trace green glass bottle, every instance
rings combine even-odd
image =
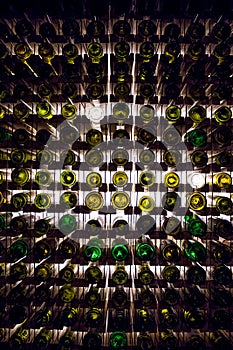
[[[155,249],[152,243],[148,238],[144,237],[140,239],[139,239],[136,245],[136,254],[139,258],[140,260],[145,261],[150,261],[154,259],[155,255]]]
[[[102,254],[102,250],[103,242],[98,238],[92,238],[87,244],[84,250],[84,256],[87,261],[95,262],[101,259]]]
[[[64,214],[59,220],[58,226],[60,231],[63,233],[68,234],[74,231],[77,227],[77,223],[75,217],[69,214]]]
[[[186,223],[187,221],[188,226],[188,230],[192,235],[197,237],[201,237],[205,236],[207,229],[207,225],[201,220],[197,217],[191,216],[186,215],[185,218]]]
[[[110,336],[109,342],[112,349],[126,349],[127,347],[127,337],[125,332],[123,331],[114,331]]]
[[[29,248],[27,241],[23,239],[18,239],[13,243],[11,244],[10,249],[10,255],[13,260],[14,261],[22,258],[28,254],[30,249]]]
[[[127,241],[123,239],[118,238],[113,241],[112,246],[111,254],[114,260],[117,261],[122,261],[127,260],[127,259],[129,255],[129,251]]]
[[[205,146],[207,143],[207,136],[206,132],[202,129],[197,129],[192,131],[191,131],[186,134],[184,140],[185,142],[189,142],[192,146],[197,147]]]
[[[188,259],[189,259],[195,262],[203,262],[205,261],[207,256],[206,249],[203,244],[202,244],[197,241],[185,240],[183,243],[183,245],[184,251]]]

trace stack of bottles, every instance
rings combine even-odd
[[[232,138],[232,42],[230,20],[226,15],[220,19],[190,18],[133,19],[123,16],[106,20],[100,17],[90,19],[66,18],[31,18],[25,14],[22,18],[0,20],[0,315],[0,349],[120,349],[160,349],[164,350],[207,349],[232,349],[233,337],[232,312],[233,299],[232,280],[233,253],[232,249],[233,177]]]

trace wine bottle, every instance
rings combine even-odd
[[[172,41],[167,44],[166,45],[164,49],[164,54],[167,60],[168,64],[172,64],[176,59],[180,53],[180,46],[176,41]]]
[[[148,285],[152,283],[153,282],[155,277],[154,274],[150,268],[148,263],[144,262],[143,262],[140,267],[140,269],[138,273],[138,280],[144,285]]]
[[[204,56],[205,52],[205,47],[202,43],[197,41],[198,42],[194,42],[189,45],[187,53],[191,58],[191,59],[195,61],[200,60]],[[201,74],[202,76],[202,71]]]
[[[149,166],[152,165],[155,159],[155,156],[152,150],[146,149],[144,150],[142,150],[139,154],[139,159],[141,163],[145,166]]]
[[[124,41],[119,41],[119,42],[115,44],[114,48],[114,52],[116,57],[118,60],[118,61],[122,61],[125,62],[127,57],[129,56],[130,52],[130,47],[128,43]]]
[[[71,303],[75,298],[77,294],[77,292],[76,288],[69,284],[67,284],[63,286],[59,289],[59,298],[61,302],[66,303]]]
[[[174,149],[169,149],[169,150],[164,152],[163,156],[163,160],[165,164],[169,167],[173,168],[178,166],[181,162],[181,153],[178,151]]]
[[[232,229],[233,231],[232,225],[230,221],[219,218],[215,218],[217,219],[212,218],[211,220],[210,218],[208,225],[211,230],[213,230],[214,233],[223,238],[227,239],[231,239],[233,233]]]
[[[231,283],[232,279],[232,272],[227,266],[223,265],[219,265],[214,268],[212,273],[213,279],[216,284],[223,285],[227,285]]]
[[[192,40],[200,40],[204,37],[205,33],[205,26],[199,22],[195,22],[191,24],[190,25],[187,30],[187,33]]]
[[[105,28],[104,23],[100,21],[95,20],[90,22],[89,23],[86,28],[86,31],[89,36],[93,38],[98,38],[104,35],[105,33]]]
[[[30,192],[21,192],[23,193],[18,193],[11,196],[11,204],[14,208],[18,210],[23,209],[26,205],[30,203],[31,197]]]
[[[214,197],[214,205],[216,206],[216,210],[220,213],[222,214],[229,215],[232,211],[233,204],[230,198],[221,196],[218,196]]]
[[[70,104],[72,103],[68,103],[64,105],[63,104],[62,111],[62,115],[65,119],[71,121],[69,120],[74,120],[76,118],[77,114],[77,110],[75,106],[76,105]]]
[[[40,25],[39,29],[39,33],[42,37],[43,39],[54,40],[56,36],[56,30],[52,23],[50,22],[44,22]]]
[[[84,250],[84,256],[87,261],[95,262],[101,259],[102,253],[103,241],[98,238],[92,238],[87,244]]]
[[[63,192],[61,196],[60,197],[60,202],[61,206],[67,209],[69,209],[73,208],[77,205],[78,199],[78,197],[76,193],[75,192],[67,191],[68,192]]]
[[[185,310],[184,311],[183,318],[184,316],[184,322],[193,329],[200,329],[204,327],[205,323],[205,316],[204,312],[197,309],[190,309],[189,311]]]
[[[183,243],[183,247],[185,254],[187,257],[189,259],[195,262],[203,262],[206,260],[207,254],[206,249],[203,244],[199,243],[198,241],[190,240],[184,240]]]
[[[21,238],[12,243],[9,249],[9,253],[12,260],[15,261],[20,259],[24,257],[28,254],[30,250],[29,243],[26,239],[21,239]]]
[[[62,54],[65,58],[68,64],[75,64],[75,61],[79,54],[77,46],[73,44],[70,43],[63,46],[62,50]]]
[[[141,172],[139,178],[139,183],[144,187],[150,187],[154,185],[155,181],[155,176],[153,172],[149,170],[145,170]]]
[[[200,211],[204,209],[205,209],[207,202],[205,197],[202,193],[198,192],[195,192],[189,196],[188,199],[189,208],[194,211]]]
[[[72,350],[73,346],[74,348],[75,340],[75,333],[72,331],[67,331],[64,335],[60,337],[58,346],[59,350]]]
[[[232,349],[232,345],[230,340],[222,331],[219,331],[215,332],[211,332],[210,335],[210,342],[213,346],[213,348],[214,350],[218,350],[219,348],[223,348],[226,350],[230,350]]]
[[[160,341],[161,349],[164,350],[178,350],[178,340],[174,333],[170,330],[165,330],[167,331],[162,331],[160,334]]]
[[[127,185],[128,183],[128,177],[126,173],[121,171],[117,171],[119,172],[114,173],[112,179],[112,183],[117,187],[123,187]]]
[[[230,262],[233,256],[233,253],[231,248],[227,245],[226,244],[217,242],[213,240],[214,241],[209,242],[208,247],[210,254],[211,257],[218,263],[222,264],[226,264]]]
[[[62,30],[63,34],[66,38],[74,38],[78,37],[80,33],[80,29],[79,24],[74,18],[71,18],[63,20],[62,26]]]
[[[11,264],[10,271],[10,277],[15,281],[19,281],[25,279],[27,277],[28,271],[27,267],[24,262],[19,262],[12,265]]]
[[[153,349],[154,345],[153,339],[152,338],[149,334],[145,333],[140,333],[138,337],[137,338],[137,348],[141,350],[147,349],[149,350]]]
[[[111,254],[114,260],[117,261],[123,261],[128,259],[129,254],[129,250],[127,241],[121,238],[116,238],[112,243],[112,247]]]
[[[29,330],[22,327],[21,327],[10,337],[9,341],[9,345],[10,349],[15,350],[19,350],[23,348],[26,343],[29,339],[29,334],[30,336]]]
[[[188,283],[197,285],[202,284],[206,281],[206,271],[199,265],[193,265],[187,269],[186,274],[186,278],[188,282]]]
[[[206,350],[206,345],[204,339],[200,336],[196,334],[197,335],[193,334],[195,335],[191,335],[185,343],[185,347],[186,347],[191,350],[199,349],[200,350]]]
[[[172,127],[169,127],[165,129],[162,136],[162,142],[167,146],[173,146],[178,145],[181,141],[181,137],[179,133],[176,129]]]
[[[148,287],[144,286],[140,291],[138,295],[138,300],[141,306],[144,307],[156,306],[156,301],[154,293]]]
[[[51,151],[44,149],[45,150],[41,150],[37,152],[36,157],[37,162],[38,162],[44,165],[48,165],[52,164],[52,163],[54,159],[54,153],[51,152]]]
[[[220,153],[216,155],[215,160],[216,164],[220,166],[221,167],[228,167],[232,165],[232,155],[231,153],[226,151],[224,151],[220,152]]]
[[[181,31],[179,26],[175,23],[168,23],[164,29],[164,33],[165,41],[167,42],[171,41],[175,41],[179,38],[180,34]]]
[[[127,283],[128,278],[128,274],[125,269],[125,266],[122,264],[117,262],[116,264],[116,268],[112,275],[112,279],[115,285],[123,285]]]
[[[211,33],[215,39],[216,39],[220,42],[224,42],[230,36],[231,32],[231,28],[229,24],[225,22],[221,21],[219,21],[213,26],[212,31],[212,33]]]
[[[94,284],[99,282],[102,278],[102,271],[98,268],[100,267],[92,265],[88,267],[85,272],[85,278],[90,284]]]
[[[178,316],[175,311],[171,308],[164,308],[160,310],[159,314],[159,318],[162,326],[166,329],[173,329],[177,326],[178,322]]]
[[[25,215],[21,215],[19,216],[13,217],[11,221],[10,222],[10,229],[14,232],[20,234],[26,231],[29,225],[29,217]]]
[[[91,308],[84,316],[86,326],[89,327],[94,328],[98,328],[101,324],[103,320],[103,317],[102,310],[97,308]]]
[[[27,308],[24,306],[22,305],[16,304],[10,307],[12,308],[9,311],[9,322],[11,326],[14,326],[18,324],[24,323],[27,320],[28,314]],[[13,328],[15,327],[11,327]]]
[[[86,141],[90,146],[94,147],[102,143],[103,141],[103,135],[101,131],[96,129],[91,129],[87,132],[86,137]]]
[[[102,338],[100,334],[96,332],[90,331],[84,335],[82,343],[85,350],[89,350],[93,349],[93,346],[96,350],[100,350],[102,342]]]
[[[172,263],[179,261],[181,257],[181,250],[178,245],[174,242],[170,240],[162,240],[160,246],[160,250],[162,258],[169,262],[174,262]]]
[[[51,185],[52,181],[52,173],[45,169],[38,171],[35,176],[35,181],[39,186],[43,187],[47,187]]]
[[[120,308],[124,307],[127,303],[127,298],[128,300],[127,294],[122,286],[116,286],[115,290],[112,295],[112,302],[115,308],[121,307]]]
[[[35,336],[34,342],[35,348],[43,350],[48,349],[49,346],[52,339],[52,332],[51,330],[43,329]]]
[[[231,306],[233,302],[233,297],[230,291],[231,290],[217,288],[213,288],[210,292],[211,299],[215,305],[216,304],[218,307],[223,308],[227,308]]]
[[[155,205],[155,203],[154,199],[150,196],[144,196],[140,198],[138,202],[138,206],[141,211],[146,212],[150,212],[154,209]]]
[[[130,204],[130,198],[127,192],[119,191],[116,192],[115,191],[111,198],[111,202],[113,207],[114,208],[118,210],[123,210],[127,208]]]
[[[98,306],[99,302],[100,304],[101,296],[99,292],[99,289],[91,285],[87,293],[86,293],[84,298],[85,302],[89,307],[93,307]]]
[[[216,121],[220,124],[228,122],[231,118],[232,117],[232,113],[230,109],[231,108],[225,107],[227,106],[223,106],[219,108],[214,112],[214,117]]]
[[[179,280],[180,276],[180,271],[177,266],[173,265],[168,265],[170,266],[165,266],[161,272],[162,278],[166,281],[170,283],[173,283]]]
[[[58,226],[60,231],[65,234],[68,234],[72,232],[77,228],[77,224],[76,219],[75,217],[69,214],[65,214],[59,219]]]
[[[118,61],[120,62],[116,62],[114,66],[114,71],[117,78],[118,82],[124,82],[128,76],[129,70],[130,69],[129,65],[125,62]]]
[[[155,255],[155,249],[152,242],[151,243],[150,239],[144,236],[139,239],[136,244],[136,254],[139,259],[143,261],[150,261],[154,259]]]
[[[19,103],[13,106],[13,115],[18,119],[23,122],[29,117],[29,108],[23,103]]]
[[[148,310],[140,309],[141,310],[137,310],[135,321],[136,321],[136,326],[140,332],[148,331],[152,331],[156,326],[155,320],[152,315]]]
[[[172,288],[167,288],[163,291],[162,295],[162,299],[165,304],[169,306],[173,306],[178,304],[179,302],[180,297],[179,293],[176,289]]]
[[[36,303],[40,303],[40,304],[45,302],[49,302],[51,298],[52,292],[51,293],[51,288],[49,288],[49,286],[45,284],[42,284],[36,288],[35,291],[34,295],[35,301]]]
[[[30,135],[28,131],[24,129],[20,128],[14,131],[12,135],[12,141],[17,145],[24,146],[28,143],[30,139]]]
[[[186,223],[187,221],[188,231],[194,236],[199,237],[203,237],[206,233],[207,229],[207,225],[201,220],[198,217],[194,216],[190,216],[186,215],[185,218]]]
[[[78,93],[77,87],[74,83],[70,82],[68,82],[62,85],[62,95],[64,98],[74,100]]]
[[[92,63],[99,63],[101,59],[103,56],[103,48],[101,44],[96,42],[93,42],[89,44],[87,50],[89,58],[92,60]]]
[[[165,173],[164,181],[164,185],[169,188],[177,188],[179,186],[179,182],[180,180],[178,175],[174,172],[170,172],[166,174]]]
[[[66,187],[71,187],[75,185],[77,181],[76,174],[74,171],[70,170],[65,170],[61,173],[60,178],[61,184]]]
[[[48,263],[42,263],[35,268],[34,273],[34,277],[37,281],[42,282],[49,281],[52,275],[53,271],[53,265]]]
[[[46,307],[42,307],[36,312],[33,318],[34,323],[36,327],[37,328],[44,327],[48,325],[52,318],[52,311]]]
[[[59,271],[59,281],[61,281],[63,283],[70,283],[74,280],[75,276],[75,266],[70,263],[68,263],[64,268]]]
[[[119,20],[115,22],[113,26],[113,32],[116,36],[123,37],[127,36],[129,35],[131,31],[131,27],[129,23],[125,20]]]
[[[78,248],[77,244],[73,241],[69,239],[66,239],[60,243],[58,247],[58,251],[60,255],[61,256],[65,259],[70,259],[74,257],[77,253]]]

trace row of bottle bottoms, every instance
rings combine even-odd
[[[51,20],[40,23],[38,34],[44,39],[53,39],[62,32],[63,35],[68,38],[80,37],[81,31],[86,34],[91,38],[98,38],[107,34],[105,27],[105,23],[99,20],[92,20],[87,24],[85,19],[85,32],[84,28],[80,29],[80,21],[73,19],[64,19],[61,25],[61,31],[58,35],[56,26],[53,25]],[[166,41],[178,40],[181,34],[181,28],[179,24],[173,23],[160,22],[159,25],[154,21],[147,19],[148,20],[139,21],[133,20],[132,23],[136,22],[137,26],[137,35],[141,36],[143,38],[147,38],[152,36],[159,35]],[[212,28],[209,34],[210,35],[219,42],[224,41],[230,37],[231,31],[230,23],[222,20],[212,24]],[[25,38],[36,34],[34,26],[29,19],[24,18],[17,20],[14,27],[15,33],[18,37]],[[200,40],[207,34],[205,25],[201,22],[197,21],[191,23],[187,21],[186,31],[185,35],[189,36],[190,39],[194,41]],[[113,25],[111,25],[112,33],[120,38],[129,36],[131,34],[136,34],[136,33],[131,33],[131,21],[124,20],[115,20]],[[8,39],[13,34],[12,29],[13,29],[6,24],[1,22],[0,31],[0,36],[2,37],[3,41]]]

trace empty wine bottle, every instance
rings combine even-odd
[[[212,33],[213,37],[219,41],[220,42],[224,41],[230,36],[231,32],[231,28],[229,24],[225,22],[221,21],[219,21],[213,26]]]
[[[167,288],[163,291],[162,298],[163,302],[168,305],[170,306],[174,306],[174,305],[178,304],[180,297],[179,293],[176,289],[172,288]]]
[[[200,329],[204,327],[205,321],[205,316],[204,312],[197,309],[192,309],[188,311],[186,310],[184,310],[184,322],[192,328],[195,329]]]
[[[214,204],[216,208],[217,211],[222,214],[229,215],[232,211],[233,204],[230,198],[221,196],[217,196],[215,197],[214,198]]]
[[[148,331],[152,331],[156,326],[155,320],[149,310],[140,309],[139,311],[138,309],[136,314],[135,321],[135,325],[140,332]]]
[[[102,321],[103,321],[103,317],[102,310],[97,308],[91,308],[84,316],[85,320],[85,323],[87,327],[96,328],[100,326]]]
[[[52,311],[46,307],[42,307],[36,312],[33,318],[33,320],[35,324],[36,328],[44,327],[48,325],[52,318]]]
[[[148,349],[148,350],[153,349],[154,345],[154,343],[151,336],[149,334],[145,333],[140,333],[138,337],[137,338],[137,348],[141,350]]]
[[[42,37],[42,38],[46,39],[46,38],[50,40],[54,40],[56,35],[56,30],[52,23],[50,22],[44,22],[40,25],[39,29],[39,33]]]
[[[233,229],[232,225],[230,221],[219,218],[212,218],[211,220],[210,218],[208,225],[211,230],[213,230],[213,232],[219,236],[224,238],[227,239],[231,239],[233,233]]]
[[[28,271],[27,266],[22,262],[18,262],[18,263],[11,265],[10,270],[10,277],[15,281],[19,281],[25,279],[27,277]]]
[[[220,166],[221,167],[228,167],[232,165],[232,161],[233,161],[232,155],[231,153],[226,151],[223,151],[218,154],[217,154],[215,158],[216,164]]]
[[[127,185],[128,181],[128,177],[126,173],[119,171],[115,173],[114,172],[112,179],[112,183],[117,187],[123,187]]]

